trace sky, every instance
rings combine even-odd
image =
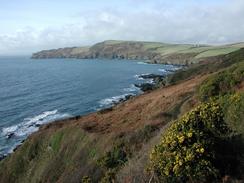
[[[39,50],[66,47],[91,45],[98,42],[106,40],[124,40],[153,41],[171,43],[217,44],[224,44],[244,41],[244,0],[141,0],[0,0],[0,55],[28,55]]]

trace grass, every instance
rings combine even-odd
[[[213,49],[213,47],[209,46],[203,46],[199,45],[201,46],[195,46],[185,50],[179,51],[179,53],[200,53],[206,51],[210,49]]]
[[[56,152],[58,152],[59,148],[60,148],[61,142],[62,139],[64,134],[62,133],[64,132],[57,132],[59,133],[55,133],[51,138],[50,143],[50,147]]]
[[[222,56],[216,57],[206,61],[191,65],[186,69],[184,69],[180,70],[167,78],[167,83],[170,84],[175,84],[184,80],[185,80],[198,76],[202,75],[209,74],[216,72],[220,70],[228,67],[236,63],[238,63],[244,61],[244,49],[241,49],[235,52],[231,53],[230,53],[225,56]]]
[[[73,55],[85,52],[88,52],[89,51],[89,47],[79,47],[72,49],[72,50],[71,54]]]
[[[174,53],[178,53],[180,51],[188,49],[192,47],[191,45],[168,45],[170,46],[166,46],[160,47],[153,52],[160,53],[162,55],[166,55]]]
[[[239,50],[239,48],[237,47],[219,47],[217,48],[212,48],[201,53],[196,56],[195,58],[200,58],[211,57],[221,55],[228,54],[235,51]]]
[[[99,153],[103,153],[103,149],[100,149],[100,145],[96,143],[96,141],[94,137],[85,133],[82,129],[72,128],[66,128],[55,131],[50,131],[49,133],[41,134],[35,137],[30,140],[28,139],[20,149],[16,152],[14,157],[10,157],[11,161],[6,160],[0,164],[0,174],[2,182],[39,182],[42,176],[42,182],[54,182],[58,181],[62,176],[64,180],[67,175],[72,176],[72,174],[76,174],[75,179],[80,179],[81,181],[82,176],[91,175],[95,172],[99,174],[99,169],[95,168],[96,166],[96,162],[95,160]],[[3,172],[3,168],[8,170]],[[68,171],[72,169],[72,172]],[[96,176],[93,177],[96,179]],[[3,174],[1,173],[6,172]]]
[[[240,43],[229,45],[219,46],[215,46],[186,44],[168,44],[157,42],[153,42],[127,41],[113,40],[109,40],[104,42],[105,44],[112,45],[120,44],[125,43],[138,43],[142,44],[145,51],[149,51],[160,54],[164,56],[172,54],[182,54],[195,53],[199,53],[195,57],[195,59],[210,57],[226,54],[236,51],[239,49],[244,47],[244,43]]]
[[[166,46],[169,45],[164,43],[160,43],[154,42],[156,43],[150,42],[145,42],[144,45],[145,50],[154,50],[160,47]]]

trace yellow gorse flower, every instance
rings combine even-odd
[[[188,134],[187,132],[187,137],[190,138],[194,135],[192,134],[194,133],[190,132]]]
[[[181,136],[178,138],[179,142],[179,143],[183,143],[185,139],[185,137],[183,136]]]
[[[200,151],[200,153],[204,153],[205,149],[204,151],[204,148],[201,148]]]

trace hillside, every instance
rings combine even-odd
[[[243,127],[244,83],[244,48],[229,54],[211,58],[195,64],[168,77],[166,86],[143,94],[113,107],[84,116],[80,116],[70,119],[56,122],[42,126],[40,130],[32,135],[12,154],[0,162],[0,182],[18,182],[23,183],[28,182],[92,182],[127,182],[197,182],[196,177],[210,178],[202,182],[212,182],[211,172],[202,168],[202,157],[207,159],[208,167],[213,166],[218,182],[224,180],[243,181],[243,154],[237,157],[236,153],[242,153],[244,131]],[[217,154],[219,159],[213,159],[211,152],[216,149],[205,148],[210,151],[198,150],[204,155],[197,159],[192,159],[187,156],[180,154],[191,163],[186,166],[179,161],[175,163],[171,153],[177,153],[184,152],[191,148],[196,139],[198,143],[210,145],[216,141],[221,143],[214,144],[222,154]],[[198,131],[198,121],[208,119],[206,126],[200,126],[201,130],[206,128],[204,135],[195,137],[194,131],[186,131],[189,138],[189,132],[193,134],[193,141],[189,140],[187,146],[182,146],[184,139],[181,129],[188,130],[190,125],[196,123],[197,127],[191,128]],[[220,129],[211,128],[216,122],[215,118],[219,120],[220,125],[227,123],[230,130],[220,137],[214,134]],[[171,129],[174,133],[172,137],[179,138],[181,145],[177,146],[177,151],[173,150],[174,141],[164,148],[164,137],[168,138]],[[213,100],[223,107],[224,118],[222,112],[214,111],[221,108],[211,107],[207,104],[196,107],[201,103],[210,102]],[[177,168],[177,174],[172,170],[178,162],[182,168]],[[189,167],[196,168],[193,176],[183,172],[193,172]],[[98,44],[96,49],[101,49]],[[113,44],[121,44],[112,41]],[[214,138],[210,136],[213,132]],[[230,158],[232,163],[228,164]],[[223,170],[218,167],[227,168]],[[230,155],[228,150],[232,150]],[[172,163],[167,161],[172,159]],[[156,144],[158,148],[154,149]]]
[[[198,62],[207,57],[211,57],[230,53],[244,47],[244,44],[240,43],[228,45],[218,46],[201,45],[183,44],[169,44],[156,42],[122,41],[103,41],[105,42],[98,43],[90,47],[83,47],[63,48],[51,50],[46,50],[35,53],[31,57],[35,59],[58,58],[67,58],[92,59],[96,58],[117,59],[129,59],[133,60],[136,59],[145,60],[151,63],[181,64],[185,65]]]

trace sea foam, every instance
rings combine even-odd
[[[133,96],[136,95],[132,93],[128,93],[126,94],[115,96],[108,98],[103,99],[99,101],[99,105],[101,108],[105,107],[109,107],[114,105],[115,104],[120,102],[121,101],[127,99],[125,98],[129,96]]]
[[[133,84],[131,85],[130,86],[130,87],[122,89],[126,92],[139,92],[140,90],[141,89],[137,87]]]
[[[34,132],[38,130],[40,125],[44,124],[60,119],[71,117],[69,114],[65,113],[59,113],[58,110],[53,110],[51,111],[46,111],[40,114],[33,117],[27,118],[24,119],[23,122],[16,125],[11,126],[3,128],[2,131],[2,135],[8,138],[11,136],[21,137],[24,136],[29,135]]]

